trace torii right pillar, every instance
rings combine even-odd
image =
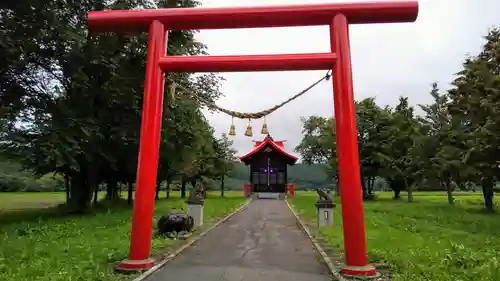
[[[337,14],[333,19],[330,26],[331,51],[337,54],[338,58],[333,71],[334,111],[336,126],[336,137],[340,187],[344,241],[346,265],[341,270],[344,274],[357,276],[362,275],[373,276],[377,274],[375,267],[369,264],[367,256],[362,192],[360,175],[359,158],[357,139],[356,118],[353,88],[349,33],[349,25],[348,20],[344,14]]]

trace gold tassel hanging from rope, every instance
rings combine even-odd
[[[249,119],[249,122],[246,130],[244,135],[249,137],[253,136],[251,123],[251,119]]]
[[[264,122],[262,126],[261,133],[261,134],[266,135],[269,133],[266,120],[266,116],[264,116]]]
[[[234,122],[234,118],[233,116],[232,121],[229,131],[229,136],[235,136],[236,134],[236,132]]]

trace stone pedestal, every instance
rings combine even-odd
[[[203,204],[188,204],[187,213],[187,214],[193,218],[194,223],[194,227],[199,227],[203,225]]]
[[[329,226],[333,226],[334,224],[333,210],[335,206],[335,204],[330,200],[318,200],[316,204],[317,210],[317,221],[318,227]]]

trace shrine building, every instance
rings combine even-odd
[[[297,157],[286,152],[284,146],[284,141],[274,141],[272,137],[268,134],[263,141],[253,141],[254,143],[253,149],[249,153],[239,158],[245,165],[250,166],[250,182],[251,188],[250,192],[257,195],[258,198],[284,198],[284,196],[287,191],[287,169],[288,165],[293,165],[297,162]]]

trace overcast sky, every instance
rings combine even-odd
[[[419,17],[415,23],[367,25],[350,26],[355,100],[374,96],[379,105],[395,105],[400,95],[408,96],[412,105],[430,102],[429,90],[432,82],[438,81],[443,89],[448,88],[454,73],[460,70],[461,64],[466,55],[478,53],[483,42],[483,37],[489,28],[495,25],[500,26],[500,0],[422,0],[420,4]],[[208,46],[208,50],[211,55],[329,52],[329,27],[315,27],[223,30],[209,30],[200,32],[196,37]],[[324,71],[309,71],[305,72],[270,72],[224,73],[225,81],[221,90],[226,94],[217,102],[221,107],[244,112],[255,112],[271,107],[300,91],[324,75]],[[285,147],[290,153],[301,140],[301,116],[332,116],[333,112],[332,82],[323,82],[310,92],[279,110],[269,116],[268,125],[271,134],[275,140],[287,140]],[[204,7],[252,6],[342,2],[348,1],[323,0],[201,0]],[[237,135],[231,138],[240,156],[252,149],[252,140],[259,140],[264,137],[260,134],[262,120],[253,120],[254,137],[250,138],[243,135],[247,121],[235,119]],[[227,132],[231,123],[231,117],[221,113],[211,114],[206,113],[207,117],[215,128],[218,135]]]

